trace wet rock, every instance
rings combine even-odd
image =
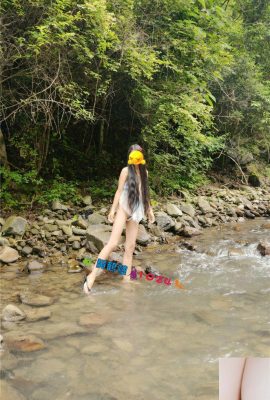
[[[16,306],[12,304],[8,304],[3,310],[2,315],[3,320],[7,321],[12,322],[20,321],[26,318],[26,314]]]
[[[0,372],[9,371],[7,370],[12,370],[16,367],[18,363],[18,359],[11,353],[9,351],[5,350],[0,352]],[[1,381],[0,383],[0,388],[1,386]],[[0,391],[1,393],[1,389]]]
[[[88,222],[92,225],[101,224],[106,222],[107,220],[108,219],[104,216],[97,213],[94,213],[88,216]]]
[[[181,242],[181,246],[185,247],[186,248],[191,251],[196,251],[197,249],[195,245],[189,242]]]
[[[209,213],[214,213],[217,211],[212,207],[211,207],[208,201],[201,197],[199,197],[197,203],[199,207],[204,214]]]
[[[180,233],[182,233],[180,234],[186,237],[190,237],[200,235],[202,232],[198,229],[191,227],[187,227],[187,226],[183,228]]]
[[[163,237],[164,235],[164,233],[160,227],[154,224],[149,223],[149,225],[148,223],[150,233],[154,235],[155,236],[159,237]]]
[[[33,260],[28,262],[26,268],[27,266],[28,271],[33,271],[40,270],[46,267],[45,266],[45,265],[36,260]]]
[[[172,216],[173,217],[182,216],[182,212],[175,204],[171,203],[167,203],[166,210],[168,215]]]
[[[245,210],[244,213],[245,216],[250,219],[254,219],[255,217],[255,215],[249,210]]]
[[[27,399],[14,388],[8,383],[4,380],[2,380],[0,381],[1,391],[1,396],[2,400],[25,400]]]
[[[34,322],[47,319],[51,317],[51,311],[47,309],[32,309],[26,311],[26,321],[29,322]]]
[[[62,225],[61,228],[65,235],[66,234],[68,236],[72,236],[73,234],[72,227],[67,225]]]
[[[44,341],[34,335],[30,334],[25,334],[14,331],[10,331],[12,332],[7,332],[4,336],[4,340],[7,347],[10,351],[14,351],[29,352],[40,350],[46,348]]]
[[[164,212],[162,211],[155,213],[156,221],[157,225],[165,231],[166,231],[174,227],[175,223],[173,219]]]
[[[65,205],[59,202],[61,201],[57,200],[54,200],[52,203],[52,210],[55,211],[62,210],[66,211],[68,210],[68,206]]]
[[[90,344],[82,348],[80,352],[83,354],[88,354],[90,355],[96,353],[101,353],[103,354],[109,350],[109,349],[105,344],[99,343],[90,343]]]
[[[90,195],[87,195],[82,198],[82,203],[86,206],[87,206],[92,204],[92,200]]]
[[[78,236],[72,235],[74,236],[72,236],[68,238],[68,242],[71,242],[80,241],[81,238]]]
[[[1,261],[5,263],[11,263],[15,261],[20,257],[18,251],[6,245],[5,245],[0,248],[0,261]]]
[[[74,335],[86,332],[85,328],[76,324],[72,322],[62,322],[58,323],[56,322],[52,323],[48,322],[46,324],[46,329],[42,329],[38,328],[34,331],[33,332],[34,334],[39,336],[44,340],[50,340],[58,338],[63,337]]]
[[[0,224],[2,227],[5,223],[5,222],[4,218],[0,217]]]
[[[54,301],[53,298],[47,296],[34,293],[21,293],[20,292],[19,297],[22,303],[27,305],[40,307],[45,306],[47,306],[53,304]]]
[[[133,345],[128,341],[124,339],[115,339],[114,337],[113,341],[118,348],[125,352],[129,352],[129,353],[133,351]]]
[[[264,229],[270,229],[270,221],[267,221],[265,222],[260,226]]]
[[[160,273],[156,268],[151,265],[147,265],[144,271],[146,275],[147,274],[151,274],[150,273],[155,275],[156,276],[160,275]]]
[[[23,247],[21,251],[22,253],[22,254],[26,255],[30,255],[31,254],[33,250],[32,247],[31,247],[27,245]]]
[[[69,259],[71,260],[68,260],[68,267],[67,272],[70,273],[77,273],[82,271],[82,269],[80,265],[79,265],[77,260],[73,259]]]
[[[180,207],[183,212],[184,213],[188,215],[193,218],[194,217],[196,212],[193,206],[189,203],[182,203]]]
[[[136,240],[137,243],[142,245],[146,245],[151,241],[151,237],[150,236],[146,230],[144,226],[145,225],[139,224],[138,232]]]
[[[2,234],[7,236],[12,235],[18,235],[23,236],[26,230],[27,224],[27,220],[21,217],[17,216],[11,216],[9,217],[8,217],[2,229]]]
[[[228,256],[237,256],[241,255],[240,256],[244,255],[243,249],[241,248],[229,248],[228,251]]]
[[[90,314],[85,314],[81,315],[78,322],[80,326],[89,327],[96,326],[100,326],[105,324],[108,320],[109,319],[105,316],[100,315],[96,313],[88,313]]]
[[[257,247],[257,248],[262,256],[269,256],[270,254],[270,242],[260,242]]]

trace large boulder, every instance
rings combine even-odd
[[[136,240],[137,243],[142,245],[146,245],[151,241],[151,237],[147,231],[146,230],[144,226],[145,225],[139,224],[138,232]]]
[[[195,211],[194,207],[189,203],[184,203],[180,205],[182,212],[188,215],[193,218],[194,217],[196,212]]]
[[[166,210],[168,215],[169,215],[173,217],[175,217],[182,216],[182,212],[175,204],[171,203],[167,203]]]
[[[15,261],[20,257],[18,251],[6,245],[0,247],[0,261],[4,262],[5,263],[11,263]]]
[[[106,245],[109,240],[111,233],[111,226],[107,225],[99,224],[91,226],[86,230],[87,249],[88,248],[90,243],[91,243],[99,250],[97,251],[101,251],[104,246]],[[121,238],[119,244],[123,243],[124,239],[121,235]]]
[[[165,231],[166,231],[172,228],[175,224],[174,220],[168,215],[165,212],[161,211],[156,213],[155,214],[157,225]]]
[[[8,217],[3,226],[2,230],[2,234],[7,236],[12,235],[18,235],[23,236],[25,232],[27,225],[27,220],[21,217],[17,216],[12,216]]]

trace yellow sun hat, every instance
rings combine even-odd
[[[128,164],[137,164],[135,165],[141,164],[145,164],[146,162],[145,160],[142,152],[138,150],[133,150],[129,155]]]

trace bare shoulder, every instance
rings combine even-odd
[[[121,174],[123,176],[127,176],[128,174],[128,167],[127,166],[123,168],[122,167]]]

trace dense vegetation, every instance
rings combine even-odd
[[[270,174],[270,4],[267,0],[92,0],[2,0],[1,61],[0,77],[1,97],[1,142],[3,199],[10,205],[19,204],[15,192],[31,197],[33,202],[46,203],[53,198],[76,199],[78,186],[83,186],[93,195],[112,196],[120,169],[126,164],[128,144],[139,143],[144,146],[151,173],[151,187],[156,193],[165,194],[176,192],[182,188],[192,188],[205,182],[210,170],[240,174],[245,181],[249,174]]]

